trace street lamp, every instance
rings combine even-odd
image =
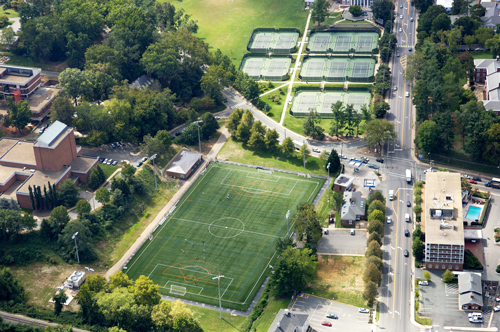
[[[76,237],[79,233],[77,231],[72,237],[73,240],[74,238],[75,244],[76,252],[78,264],[80,263],[79,257],[77,244]]]
[[[196,121],[198,127],[198,131],[199,147],[199,153],[202,153],[201,146],[200,132],[200,128],[199,123],[200,120]]]
[[[330,208],[330,184],[328,184],[328,202]],[[328,163],[327,165],[328,175],[328,180],[329,180],[330,164],[332,163]]]
[[[157,192],[158,190],[157,186],[156,171],[155,164],[154,162],[157,156],[157,154],[155,154],[151,156],[150,159],[152,161],[154,169],[155,179],[155,188]]]
[[[222,309],[221,304],[220,287],[220,278],[226,277],[223,275],[219,275],[217,276],[212,278],[213,280],[216,279],[218,280],[218,291],[219,299],[220,315],[220,319],[222,319]]]
[[[85,267],[85,268],[89,273],[90,275],[90,272],[94,272],[94,269],[93,269],[89,267]]]
[[[289,222],[290,210],[288,210],[286,214],[287,226],[287,238],[289,235]]]
[[[94,199],[93,195],[90,191],[86,190],[86,193],[89,193],[91,196],[92,206],[92,210],[95,210],[95,206]]]

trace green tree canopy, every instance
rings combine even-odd
[[[382,202],[377,200],[373,200],[368,207],[368,208],[367,212],[369,216],[374,210],[378,210],[385,214],[385,204]]]
[[[363,279],[365,283],[367,283],[371,281],[379,285],[381,281],[382,277],[381,271],[380,271],[374,263],[370,263],[366,268],[363,273]]]
[[[302,242],[304,235],[306,243],[317,243],[320,239],[322,235],[322,228],[320,222],[320,218],[316,211],[314,206],[310,203],[302,203],[297,207],[297,211],[295,225],[295,231],[297,234],[297,240]]]
[[[12,301],[15,303],[23,303],[25,295],[24,289],[12,273],[10,269],[6,267],[0,269],[0,301]]]
[[[28,104],[27,100],[22,100],[16,103],[14,101],[13,97],[7,97],[6,102],[7,108],[8,106],[7,114],[4,118],[4,125],[7,127],[11,126],[15,127],[19,131],[23,130],[29,122],[32,116],[32,113]]]
[[[394,129],[394,124],[386,120],[382,119],[375,119],[366,124],[365,129],[365,136],[364,140],[370,145],[378,146],[379,151],[383,142],[387,140],[393,140],[397,137],[396,133]]]
[[[372,220],[368,225],[367,229],[369,233],[370,234],[374,232],[378,233],[381,236],[383,236],[384,228],[384,224],[378,220]]]
[[[374,209],[368,216],[368,221],[370,222],[376,220],[380,221],[380,222],[384,223],[385,219],[385,214],[381,211],[377,209]]]
[[[367,257],[374,256],[381,258],[382,258],[382,252],[380,244],[376,241],[371,241],[373,242],[370,242],[365,253],[366,258]]]
[[[413,241],[412,249],[414,258],[417,262],[421,262],[424,256],[424,243],[418,238]]]
[[[291,155],[294,152],[295,148],[293,141],[290,137],[286,137],[283,141],[282,146],[282,150],[283,154],[287,155]]]
[[[370,205],[372,201],[377,200],[383,203],[387,202],[386,201],[386,199],[380,191],[376,190],[374,191],[372,191],[372,192],[369,196],[366,201],[366,206],[368,206]]]
[[[362,12],[363,12],[360,6],[358,5],[351,5],[349,8],[349,12],[351,13],[353,17],[357,17],[361,16]]]
[[[131,293],[134,295],[136,303],[140,305],[153,306],[159,304],[161,299],[159,291],[159,285],[155,284],[152,280],[145,276],[141,275],[130,288]]]
[[[91,207],[90,203],[86,200],[84,199],[82,199],[78,201],[76,205],[76,210],[78,214],[78,218],[80,219],[91,212]]]
[[[71,179],[65,179],[59,186],[58,193],[57,191],[58,195],[59,202],[63,205],[67,207],[74,207],[78,200],[78,191],[74,183]]]
[[[450,270],[446,269],[442,276],[442,281],[445,283],[451,283],[455,277],[455,276]]]
[[[341,166],[340,159],[335,149],[332,149],[325,164],[325,167],[329,173],[329,174],[333,175],[340,171]],[[328,165],[330,165],[328,171]]]
[[[312,11],[311,18],[320,25],[325,20],[328,15],[328,9],[330,5],[327,0],[316,0],[311,7]]]
[[[367,246],[371,241],[375,241],[377,242],[381,245],[383,244],[380,235],[376,232],[372,232],[369,236],[367,240]]]

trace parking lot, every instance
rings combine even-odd
[[[82,148],[82,152],[84,156],[89,157],[98,157],[106,159],[111,159],[114,161],[122,162],[121,161],[129,162],[130,164],[135,166],[144,156],[141,154],[137,154],[133,152],[137,149],[137,145],[130,143],[124,143],[124,144],[114,148],[109,144],[103,145],[98,148]]]
[[[325,235],[325,233],[318,244],[318,253],[321,254],[354,255],[360,256],[364,255],[366,247],[366,231],[364,230],[355,229],[355,235],[350,234],[351,229],[330,229],[328,235]]]
[[[348,305],[316,297],[312,295],[304,294],[301,296],[296,298],[296,300],[292,302],[290,309],[297,312],[306,313],[310,315],[310,325],[314,331],[322,332],[331,331],[340,331],[359,332],[372,331],[374,325],[368,324],[369,313],[359,313],[358,308]],[[329,319],[325,317],[329,312],[337,315],[339,319]],[[320,325],[323,320],[332,323],[332,327]]]

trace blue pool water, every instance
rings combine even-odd
[[[474,221],[479,219],[482,208],[475,206],[470,206],[467,213],[466,218],[470,220]]]

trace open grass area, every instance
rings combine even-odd
[[[281,119],[282,114],[287,91],[287,87],[285,86],[268,94],[259,98],[259,99],[267,104],[272,108],[265,114],[271,118],[275,121],[279,123]],[[279,97],[279,103],[274,101],[278,101]]]
[[[114,166],[100,163],[99,166],[102,170],[104,174],[106,179],[108,179],[116,170],[120,168],[120,166]]]
[[[13,9],[5,9],[2,7],[4,6],[0,7],[0,15],[5,15],[10,18],[14,18],[19,17],[19,16],[18,12]]]
[[[330,255],[323,255],[318,257],[319,266],[316,278],[309,286],[306,292],[309,293],[314,292],[315,295],[326,298],[333,298],[337,301],[359,307],[366,306],[366,302],[362,295],[364,283],[362,277],[364,266],[365,257],[342,256]]]
[[[491,52],[489,51],[473,51],[469,52],[473,57],[475,59],[492,59],[494,58]]]
[[[248,317],[233,315],[223,311],[222,315],[223,319],[220,319],[220,312],[218,311],[191,305],[187,305],[193,312],[195,317],[198,321],[204,332],[229,332],[242,331],[241,327]]]
[[[260,317],[254,322],[253,327],[256,332],[267,332],[275,318],[280,309],[284,309],[287,308],[291,300],[287,298],[285,299],[277,299],[270,297],[267,305],[264,311]]]
[[[305,26],[308,12],[304,10],[304,4],[300,1],[245,0],[185,0],[181,2],[172,0],[165,0],[172,3],[178,8],[183,8],[194,20],[198,20],[199,30],[197,35],[208,43],[214,51],[218,48],[225,54],[230,57],[235,65],[239,67],[243,54],[247,53],[246,48],[252,32],[256,28],[297,28],[303,33]]]
[[[160,226],[153,236],[135,255],[123,270],[134,280],[141,275],[147,275],[160,286],[160,293],[211,304],[218,304],[218,286],[214,276],[222,274],[226,276],[220,280],[220,292],[223,306],[236,309],[246,309],[268,272],[268,266],[275,258],[275,241],[287,233],[285,213],[290,210],[293,217],[297,205],[303,202],[312,202],[324,183],[324,179],[306,177],[276,171],[272,174],[262,173],[257,169],[220,163],[212,163],[200,176],[178,203],[175,209]]]
[[[258,151],[254,151],[249,149],[230,137],[225,144],[219,153],[218,158],[220,160],[225,160],[263,166],[300,172],[322,175],[327,177],[327,170],[324,168],[325,162],[316,157],[308,156],[306,159],[306,169],[303,168],[303,163],[302,156],[299,156],[297,151],[290,156],[283,155],[279,152],[274,152],[272,153],[266,150]]]

